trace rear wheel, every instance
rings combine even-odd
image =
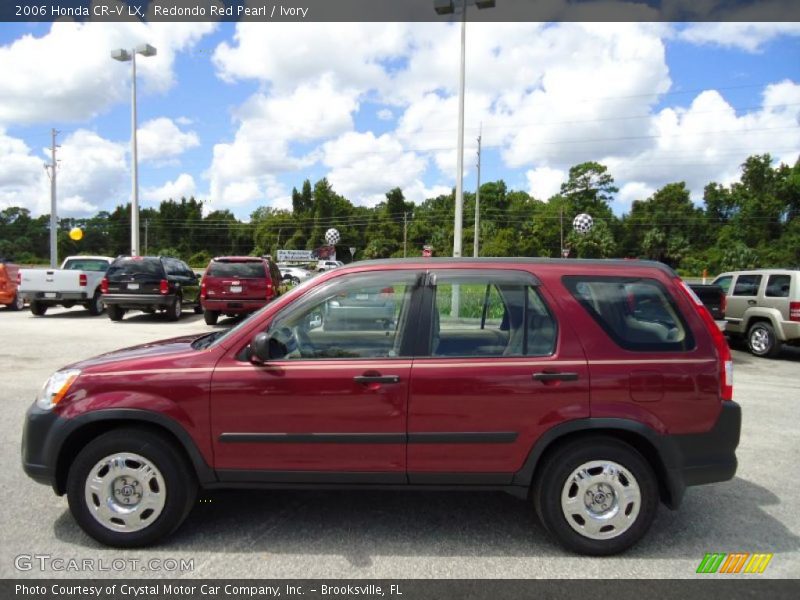
[[[24,307],[24,299],[18,292],[14,297],[10,305],[8,305],[10,310],[17,311],[21,311]]]
[[[204,313],[204,319],[207,325],[214,325],[217,323],[220,313],[217,311],[212,311],[206,310]]]
[[[30,310],[33,315],[39,316],[43,316],[46,312],[48,307],[46,305],[36,301],[32,301],[30,305]]]
[[[87,307],[89,312],[93,316],[97,316],[101,314],[104,309],[104,305],[101,294],[98,290],[94,295]]]
[[[176,294],[173,303],[168,307],[167,312],[167,316],[170,321],[178,321],[182,314],[182,298],[180,294]]]
[[[548,456],[537,477],[533,496],[536,512],[547,531],[569,550],[587,555],[609,555],[621,552],[638,542],[648,530],[655,516],[658,502],[658,485],[651,466],[634,448],[613,438],[592,437],[579,439],[565,445]]]
[[[190,511],[196,498],[197,484],[191,466],[176,446],[164,437],[149,431],[130,428],[114,430],[95,438],[81,450],[70,467],[67,482],[67,495],[71,512],[82,529],[90,536],[104,544],[120,547],[137,547],[150,544],[171,533],[180,526]]]
[[[756,322],[749,328],[747,339],[749,352],[757,356],[774,358],[780,354],[781,350],[781,343],[778,339],[771,324],[764,322]]]
[[[122,321],[124,314],[124,309],[117,305],[108,305],[106,308],[110,320],[115,321]]]

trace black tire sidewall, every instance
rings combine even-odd
[[[106,545],[117,547],[138,547],[152,544],[176,530],[188,514],[196,499],[197,483],[190,467],[175,446],[160,436],[147,431],[131,429],[106,433],[89,443],[77,456],[70,467],[67,482],[67,494],[70,510],[79,525],[89,536]],[[98,460],[118,452],[130,452],[138,454],[150,460],[160,471],[166,487],[166,502],[162,512],[151,525],[139,531],[127,533],[116,532],[106,528],[93,517],[86,505],[84,494],[85,479]]]
[[[115,321],[120,321],[123,319],[124,313],[123,309],[116,305],[107,305],[106,310],[110,320]]]
[[[215,311],[204,311],[204,319],[207,325],[215,325],[217,322],[219,317],[219,313]]]
[[[780,346],[773,328],[769,323],[761,322],[757,322],[750,327],[747,334],[747,348],[753,355],[761,357],[771,357],[780,352]],[[770,343],[767,349],[763,352],[758,352],[754,350],[751,343],[751,339],[754,331],[760,328],[766,332]]]
[[[41,316],[45,315],[48,307],[47,306],[33,300],[30,305],[31,313],[37,316]]]
[[[20,311],[24,309],[24,301],[21,296],[17,293],[14,296],[12,302],[8,305],[11,311]]]
[[[100,293],[96,292],[90,302],[88,306],[89,313],[93,316],[99,316],[103,311],[102,297]]]
[[[178,321],[182,315],[182,298],[180,294],[176,294],[173,302],[170,306],[168,310],[168,317],[170,321]]]
[[[533,496],[536,511],[545,529],[567,549],[580,554],[602,556],[620,553],[637,543],[649,529],[657,511],[659,499],[658,483],[652,468],[644,457],[636,450],[623,442],[607,438],[587,438],[563,447],[548,457],[536,482]],[[561,495],[564,483],[571,473],[582,464],[594,460],[608,460],[616,462],[630,471],[638,483],[642,499],[639,515],[633,525],[621,535],[607,540],[595,540],[582,536],[569,525],[561,507]]]

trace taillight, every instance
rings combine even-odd
[[[169,293],[169,283],[166,279],[162,279],[160,282],[160,286],[159,290],[160,294],[165,295]]]
[[[101,284],[100,289],[102,294],[107,294],[109,290],[109,283],[108,279],[104,277],[101,282]]]
[[[206,282],[201,282],[200,291],[200,295],[201,299],[205,299],[207,296]]]
[[[18,286],[20,285],[22,281],[21,278],[21,272],[19,271],[17,272],[16,281]]]
[[[270,278],[266,282],[266,298],[267,300],[271,300],[274,296],[274,291],[273,284]]]
[[[719,368],[719,395],[721,400],[728,401],[733,400],[733,365],[731,352],[724,335],[717,325],[712,315],[692,289],[678,277],[676,281],[689,299],[695,306],[706,327],[712,338],[718,356]]]
[[[80,274],[79,275],[79,286],[84,287],[88,286],[87,275],[82,273]]]
[[[800,321],[800,302],[790,302],[789,308],[790,312],[790,321]]]

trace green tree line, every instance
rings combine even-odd
[[[592,161],[573,166],[559,193],[543,201],[523,191],[509,190],[502,179],[480,185],[480,256],[559,256],[562,240],[573,258],[632,257],[662,261],[687,275],[755,267],[800,266],[800,159],[794,166],[776,165],[768,154],[751,156],[743,163],[739,180],[727,186],[712,181],[704,189],[702,205],[696,207],[684,182],[667,183],[648,198],[634,201],[629,212],[618,218],[610,207],[617,189],[608,167]],[[356,247],[355,259],[420,256],[424,245],[433,246],[435,256],[452,254],[454,193],[427,199],[418,205],[406,200],[400,188],[389,190],[384,201],[372,207],[357,206],[336,192],[325,178],[313,184],[308,180],[292,191],[292,210],[260,207],[251,214],[248,222],[239,221],[228,209],[203,215],[203,203],[194,198],[164,201],[158,207],[141,209],[141,244],[143,252],[180,256],[195,266],[204,266],[213,255],[276,253],[277,249],[314,249],[324,244],[325,230],[335,228],[342,234],[337,256],[349,261],[348,247]],[[59,256],[80,253],[117,255],[129,252],[130,205],[120,205],[112,212],[101,212],[90,218],[60,220],[58,236]],[[0,255],[28,263],[46,262],[49,252],[49,216],[31,217],[28,210],[12,206],[0,212]],[[474,226],[475,193],[464,193],[463,254],[471,255]],[[581,212],[593,216],[594,225],[588,234],[573,231],[572,218]],[[67,233],[75,226],[84,231],[83,239],[75,243]]]

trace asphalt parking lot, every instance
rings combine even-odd
[[[775,555],[762,577],[800,577],[800,478],[797,474],[800,461],[800,349],[789,349],[777,360],[759,359],[735,350],[735,399],[742,405],[744,418],[737,477],[731,482],[689,489],[679,512],[661,507],[651,531],[637,547],[622,556],[599,559],[570,556],[548,538],[526,503],[501,493],[294,492],[290,491],[205,493],[181,529],[158,547],[128,552],[103,547],[82,533],[69,514],[66,499],[27,478],[21,469],[19,452],[24,414],[44,380],[55,370],[71,362],[114,349],[157,339],[210,330],[199,315],[186,315],[176,324],[162,317],[134,313],[118,324],[77,309],[53,309],[42,318],[0,309],[0,445],[4,468],[0,472],[1,577],[128,577],[403,578],[543,578],[692,578],[705,552],[767,552]],[[15,567],[19,555],[40,555],[68,559],[138,560],[136,567],[94,573],[41,571],[35,562],[31,570],[21,571]],[[141,570],[150,559],[193,559],[193,570],[184,572]]]

